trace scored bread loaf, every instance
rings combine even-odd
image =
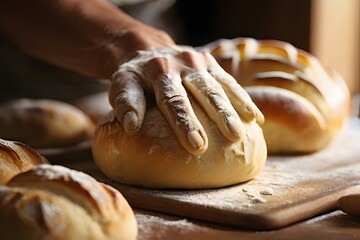
[[[54,100],[42,99],[19,99],[0,104],[0,137],[6,139],[20,141],[34,148],[49,148],[62,147],[78,143],[85,140],[89,139],[93,133],[94,125],[87,115],[75,107],[67,103]]]
[[[0,239],[65,239],[69,240],[86,239],[115,239],[136,239],[137,233],[137,223],[132,210],[127,202],[119,192],[110,186],[100,183],[86,174],[59,166],[45,165],[37,165],[27,172],[19,174],[9,181],[7,186],[0,186]]]
[[[348,116],[350,103],[350,95],[344,80],[333,70],[321,64],[318,59],[306,52],[296,48],[288,43],[275,40],[257,40],[249,38],[239,38],[231,40],[223,39],[207,44],[199,49],[210,52],[222,67],[236,79],[244,88],[265,116],[265,123],[262,127],[267,145],[270,153],[303,153],[316,151],[321,149],[331,142],[335,135],[339,132]]]
[[[35,165],[49,163],[43,156],[33,149],[26,145],[20,142],[9,141],[0,139],[0,185],[5,184],[14,176],[22,172],[24,172],[30,169]]]

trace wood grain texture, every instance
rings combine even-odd
[[[269,157],[264,171],[252,180],[246,183],[218,189],[208,189],[192,191],[166,190],[155,190],[140,188],[118,184],[105,177],[91,161],[86,162],[68,163],[69,167],[85,171],[99,180],[108,183],[121,191],[121,192],[133,207],[211,222],[243,227],[249,229],[266,230],[280,228],[299,221],[336,209],[336,201],[343,195],[360,192],[360,119],[352,118],[344,130],[332,144],[324,150],[310,155],[296,156],[273,156]]]
[[[201,240],[217,240],[221,239],[232,240],[246,239],[257,240],[302,240],[307,239],[346,240],[358,240],[360,237],[360,218],[352,217],[340,211],[336,211],[319,216],[281,229],[269,231],[250,231],[245,229],[217,224],[207,223],[200,221],[189,219],[163,214],[147,211],[135,209],[135,213],[138,223],[138,227],[139,231],[138,240],[153,240],[161,239],[184,240],[192,239]]]

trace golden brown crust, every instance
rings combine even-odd
[[[0,224],[7,227],[0,232],[0,238],[9,239],[128,239],[136,239],[137,231],[135,217],[130,207],[122,195],[111,187],[98,182],[88,175],[59,166],[43,165],[39,165],[27,172],[18,175],[11,180],[6,187],[0,187]]]
[[[263,113],[266,119],[263,129],[269,152],[278,153],[310,152],[319,150],[325,147],[342,127],[349,113],[350,99],[350,94],[343,79],[333,70],[323,65],[312,55],[296,48],[289,43],[273,40],[258,40],[246,38],[239,38],[231,40],[220,40],[209,44],[203,47],[203,51],[209,51],[224,69],[236,78],[242,87],[253,86],[267,86],[272,88],[266,88],[266,95],[263,87],[252,88],[250,95]],[[295,106],[302,106],[297,114],[293,113],[291,119],[287,109],[289,105]],[[282,90],[288,90],[297,95],[284,95]],[[287,142],[289,138],[294,144],[281,144]],[[312,138],[308,137],[312,128]],[[304,104],[304,98],[309,102]],[[304,123],[308,127],[301,127]]]
[[[279,153],[284,152],[284,149],[291,149],[292,152],[304,152],[315,151],[326,145],[331,139],[330,132],[324,118],[317,110],[311,102],[289,90],[266,86],[254,86],[245,88],[255,103],[267,118],[266,123],[262,127],[267,143],[268,148],[274,153]]]
[[[4,184],[14,176],[22,172],[24,172],[30,169],[35,165],[47,163],[49,162],[46,159],[36,151],[28,146],[20,142],[8,141],[0,139],[0,185]]]
[[[232,143],[223,136],[215,125],[194,101],[192,105],[197,116],[204,128],[208,136],[208,148],[203,154],[196,156],[189,153],[183,148],[160,112],[153,103],[149,103],[142,128],[135,136],[129,137],[124,131],[112,112],[99,122],[94,134],[92,147],[94,159],[99,167],[108,177],[117,182],[154,188],[182,188],[193,189],[225,186],[249,180],[261,171],[264,166],[266,158],[266,145],[260,128],[255,120],[248,122],[244,121],[246,138]]]
[[[90,119],[82,112],[78,109],[66,103],[53,100],[46,100],[18,99],[0,105],[0,137],[11,140],[21,141],[35,148],[44,148],[61,147],[73,144],[78,143],[89,138],[93,132],[94,126]]]

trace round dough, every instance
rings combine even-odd
[[[153,188],[180,188],[191,189],[220,187],[238,183],[251,179],[263,169],[267,155],[266,145],[261,129],[255,121],[245,122],[246,137],[243,141],[231,142],[224,138],[214,122],[212,122],[198,105],[194,103],[192,105],[197,116],[206,131],[208,138],[208,149],[200,156],[192,155],[185,150],[179,142],[159,110],[153,104],[148,107],[142,127],[135,136],[129,137],[124,131],[112,112],[99,121],[93,137],[92,146],[93,156],[98,166],[110,179],[122,183]]]
[[[63,102],[52,100],[42,99],[38,100],[32,99],[18,99],[0,105],[0,137],[5,139],[23,142],[34,148],[46,148],[61,147],[78,143],[90,138],[94,129],[94,125],[88,116],[78,109],[71,105]]]

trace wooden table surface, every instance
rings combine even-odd
[[[293,239],[316,239],[337,240],[356,239],[360,240],[360,218],[353,217],[346,214],[339,210],[329,212],[295,224],[275,230],[269,231],[255,231],[213,223],[170,215],[134,208],[133,209],[138,222],[138,228],[139,232],[138,237],[139,240],[152,239],[170,239],[174,240],[181,239],[214,239],[218,240],[227,239],[263,239],[261,240],[272,239],[284,240]],[[355,107],[352,114],[357,115],[359,110],[360,95],[355,102]],[[73,165],[68,167],[78,168],[75,163],[69,164],[60,164],[63,165]]]
[[[360,218],[350,216],[339,210],[323,214],[305,221],[299,222],[277,230],[267,231],[251,231],[244,229],[231,227],[218,224],[213,224],[201,221],[167,215],[138,209],[134,209],[139,228],[138,240],[163,239],[171,239],[175,240],[186,239],[204,239],[209,240],[213,239],[217,240],[228,239],[250,239],[255,240],[259,239],[264,240],[270,239],[285,240],[291,239],[293,240],[316,239],[337,240],[360,239]],[[360,117],[360,94],[354,99],[353,110],[353,115]]]
[[[286,240],[290,239],[294,240],[315,239],[338,240],[356,239],[360,240],[360,218],[350,216],[339,210],[323,214],[315,217],[277,230],[267,231],[251,231],[244,229],[231,227],[218,224],[206,223],[208,222],[182,218],[138,209],[134,209],[138,224],[139,233],[138,240],[165,239],[179,240],[182,239],[195,239],[199,240],[204,239],[208,240],[237,239],[267,240],[268,239]],[[354,97],[352,113],[353,116],[359,116],[360,95]]]
[[[208,239],[206,240],[241,239],[265,240],[269,239],[286,240],[291,239],[295,240],[314,239],[339,240],[354,239],[360,239],[360,218],[352,217],[340,211],[331,212],[281,229],[270,231],[249,231],[244,229],[236,228],[203,222],[152,212],[134,209],[138,224],[139,233],[138,240],[163,239],[170,239],[174,240],[187,239]]]

